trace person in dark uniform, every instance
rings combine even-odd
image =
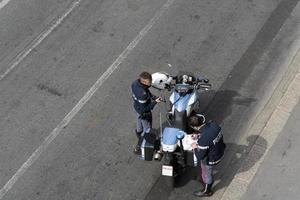
[[[137,154],[141,154],[141,146],[143,135],[146,134],[150,133],[152,126],[152,110],[156,104],[161,102],[163,98],[159,97],[153,96],[149,89],[151,86],[152,81],[152,77],[150,73],[146,72],[142,72],[139,76],[139,79],[135,80],[132,84],[131,86],[132,92],[132,97],[134,101],[134,109],[136,113],[136,129],[135,131],[138,138],[138,142],[135,148],[134,149],[134,153]]]
[[[212,121],[205,122],[205,118],[201,115],[195,115],[189,117],[189,125],[194,131],[193,138],[197,139],[197,143],[192,144],[192,148],[193,148],[199,164],[200,162],[202,181],[204,185],[203,189],[194,192],[193,195],[200,197],[210,196],[213,194],[212,187],[214,181],[213,178],[213,166],[218,164],[221,160],[224,154],[226,146],[223,140],[223,136],[221,132],[221,128],[216,122]]]

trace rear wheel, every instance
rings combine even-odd
[[[164,156],[164,163],[162,175],[163,175],[163,179],[165,183],[165,184],[168,188],[173,189],[175,185],[175,181],[176,167],[174,165],[175,161],[174,160],[174,154],[171,152],[166,152]],[[165,172],[164,171],[164,167],[166,167],[167,168]],[[169,169],[171,168],[172,170]]]
[[[172,190],[174,188],[175,184],[175,177],[173,176],[163,176],[164,180],[166,186]]]

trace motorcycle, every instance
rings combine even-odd
[[[192,143],[196,142],[188,132],[188,127],[187,122],[189,117],[193,114],[200,115],[195,112],[195,108],[200,105],[200,95],[199,91],[206,91],[211,88],[211,84],[209,84],[209,80],[202,77],[195,77],[193,74],[189,73],[180,72],[177,76],[173,77],[166,73],[160,72],[152,74],[152,86],[161,91],[167,90],[172,92],[169,99],[170,108],[167,112],[167,116],[166,118],[169,126],[164,128],[161,134],[161,148],[164,159],[162,167],[162,175],[167,179],[167,184],[172,187],[174,186],[176,177],[184,173],[187,166],[196,166],[196,158],[192,150],[191,145]],[[160,160],[159,156],[155,157],[155,159]],[[201,115],[203,117],[205,122],[205,117]]]

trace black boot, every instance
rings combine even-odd
[[[137,132],[136,130],[136,136],[138,137],[138,141],[136,146],[135,147],[133,152],[138,155],[141,155],[141,145],[143,141],[144,137],[143,138],[142,132]]]
[[[138,146],[136,146],[133,151],[135,153],[133,154],[140,155],[141,155],[141,148]]]
[[[137,132],[139,131],[135,130],[136,135],[139,140],[140,136],[141,138],[142,132]]]
[[[193,193],[195,196],[200,197],[208,197],[213,195],[213,191],[211,189],[213,184],[204,184],[204,188],[202,190],[196,191]]]

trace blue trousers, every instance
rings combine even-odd
[[[149,133],[151,131],[152,127],[152,117],[151,115],[151,119],[147,120],[143,119],[140,118],[140,114],[136,112],[136,131],[138,132],[142,132],[143,134],[145,133]]]
[[[141,133],[142,138],[141,136],[138,140],[138,144],[137,142],[136,148],[140,148],[142,144],[143,140],[143,136],[151,131],[152,127],[152,116],[151,114],[151,118],[148,119],[150,120],[141,119],[140,114],[136,112],[136,131]]]

